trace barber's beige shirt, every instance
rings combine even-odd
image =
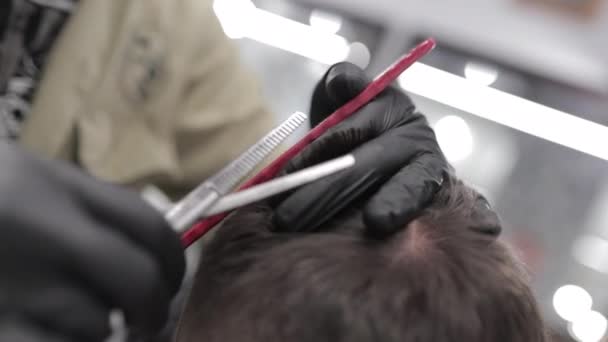
[[[212,10],[210,0],[82,0],[78,9],[71,17],[52,52],[30,114],[25,124],[22,141],[26,146],[48,157],[65,159],[77,164],[95,176],[114,183],[136,186],[153,183],[174,196],[180,195],[223,166],[273,126],[273,117],[265,108],[255,81],[240,65],[236,49],[225,36]]]

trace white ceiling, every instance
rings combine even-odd
[[[599,15],[590,21],[578,20],[555,12],[518,4],[515,0],[463,0],[457,1],[431,0],[297,0],[318,7],[328,7],[388,26],[431,35],[474,53],[480,54],[531,72],[582,88],[608,93],[608,5],[604,4]]]

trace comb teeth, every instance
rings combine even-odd
[[[251,172],[267,157],[287,138],[308,119],[304,113],[296,112],[285,121],[281,125],[274,129],[219,172],[209,179],[220,194],[224,195],[231,191],[239,182]]]

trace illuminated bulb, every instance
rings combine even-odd
[[[584,289],[575,285],[566,285],[559,288],[555,293],[553,297],[553,305],[556,312],[560,317],[567,321],[571,322],[573,321],[582,315],[590,311],[592,306],[592,296]]]
[[[245,37],[249,25],[255,13],[256,7],[250,0],[214,0],[213,7],[214,11],[226,35],[230,38],[237,39]]]
[[[292,20],[264,10],[258,9],[254,11],[254,19],[255,25],[251,25],[248,29],[246,35],[247,37],[262,43],[276,47],[306,57],[325,64],[332,64],[343,60],[348,56],[349,46],[345,38],[319,30],[314,29],[310,26]]]
[[[578,238],[573,245],[573,256],[579,263],[596,271],[604,273],[608,273],[608,241],[599,237],[590,235],[585,235]]]
[[[479,84],[484,86],[488,86],[492,84],[497,80],[498,76],[498,71],[495,69],[486,65],[470,62],[466,64],[464,72],[467,79],[471,81]]]
[[[315,9],[311,13],[309,20],[310,24],[313,28],[321,30],[328,33],[337,33],[340,29],[342,25],[342,18],[336,15]]]
[[[310,26],[281,16],[271,12],[256,8],[250,0],[215,0],[213,6],[215,12],[226,35],[232,39],[246,38],[309,58],[323,64],[330,65],[342,61],[347,57],[349,50],[349,45],[346,39],[338,35],[314,28]]]
[[[599,342],[604,336],[608,327],[608,322],[602,314],[596,311],[589,311],[577,317],[572,323],[569,330],[575,339],[581,342]]]
[[[449,162],[456,162],[461,161],[470,156],[473,151],[474,144],[473,137],[470,127],[465,120],[458,116],[450,115],[442,118],[437,122],[434,128],[439,144]]]
[[[371,57],[370,52],[366,45],[360,42],[353,42],[349,47],[348,57],[347,55],[346,61],[350,62],[356,65],[362,69],[365,69],[369,64]]]

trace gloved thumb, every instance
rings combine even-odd
[[[371,81],[360,67],[348,62],[342,62],[331,66],[316,87],[313,93],[310,110],[311,126],[314,127],[341,106],[352,99],[364,90],[364,89]]]
[[[338,107],[349,101],[363,91],[366,86],[370,83],[370,80],[361,68],[349,62],[343,62],[335,65],[328,70],[325,81],[326,92],[331,101],[333,101]]]

